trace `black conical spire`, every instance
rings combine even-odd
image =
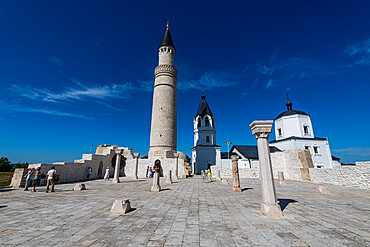
[[[292,111],[292,104],[289,99],[288,92],[286,96],[287,96],[287,104],[286,102],[287,109],[288,111]]]
[[[213,115],[208,104],[207,103],[205,99],[204,88],[203,90],[202,97],[201,95],[202,100],[199,106],[197,113],[195,117],[199,116],[203,118],[206,115],[208,115],[212,117]]]
[[[166,29],[166,31],[162,40],[159,46],[159,48],[163,46],[170,46],[174,48],[175,48],[172,38],[170,34],[169,27],[169,22],[167,22]]]

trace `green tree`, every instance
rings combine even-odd
[[[0,160],[0,172],[8,172],[10,171],[12,167],[11,163],[8,159],[7,157],[1,157]]]

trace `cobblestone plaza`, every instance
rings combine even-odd
[[[232,192],[232,184],[225,185],[218,181],[203,184],[200,178],[180,179],[171,184],[166,184],[165,179],[161,178],[162,192],[151,192],[152,179],[138,179],[120,178],[121,183],[115,185],[109,181],[97,180],[85,182],[88,191],[73,191],[74,184],[57,184],[55,193],[44,193],[45,187],[38,188],[37,192],[26,192],[21,189],[0,189],[0,246],[7,246],[370,246],[369,220],[370,216],[370,191],[363,189],[358,189],[327,185],[330,195],[321,194],[316,192],[317,183],[287,181],[287,186],[276,185],[277,194],[284,216],[279,218],[262,216],[260,212],[261,196],[260,179],[241,179],[242,193]],[[111,215],[110,210],[115,199],[130,199],[133,210],[126,215]]]

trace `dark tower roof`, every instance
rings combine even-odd
[[[167,22],[166,31],[162,40],[159,46],[159,48],[163,46],[170,46],[174,48],[175,48],[172,38],[170,34],[169,27],[169,22]]]
[[[213,117],[213,115],[205,99],[205,97],[204,92],[201,97],[202,97],[202,100],[199,106],[197,113],[195,117],[199,116],[203,118],[205,115],[209,115],[209,116]]]
[[[293,110],[292,107],[292,103],[290,102],[288,94],[287,95],[287,101],[286,105],[287,107],[287,111],[284,112],[278,115],[275,119],[275,120],[284,116],[294,115],[296,114],[305,115],[309,116],[310,115],[304,112],[299,110]]]

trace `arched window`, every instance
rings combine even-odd
[[[304,130],[304,135],[309,135],[310,134],[309,131],[309,127],[306,125],[303,126]]]
[[[205,118],[205,125],[206,127],[210,127],[210,123],[208,118]]]
[[[201,119],[199,117],[198,122],[198,128],[201,127]]]

